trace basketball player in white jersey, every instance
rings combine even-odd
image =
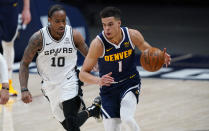
[[[76,73],[77,53],[78,49],[85,57],[87,54],[88,48],[81,34],[77,31],[72,29],[72,27],[66,24],[66,14],[65,10],[62,6],[58,5],[53,5],[49,10],[48,15],[48,19],[49,25],[41,29],[37,32],[33,34],[29,41],[29,43],[24,53],[20,66],[19,78],[21,87],[22,100],[24,103],[28,103],[32,102],[32,97],[29,91],[27,86],[29,73],[28,70],[28,66],[33,59],[36,53],[38,53],[36,60],[37,67],[39,74],[43,80],[42,87],[44,94],[49,100],[52,112],[56,119],[61,122],[64,128],[69,131],[80,131],[79,127],[91,116],[95,117],[99,117],[100,109],[99,100],[97,103],[93,103],[90,107],[78,113],[82,102],[79,90],[81,91],[79,83],[78,74]]]
[[[9,90],[8,77],[8,73],[7,66],[6,62],[1,53],[0,54],[0,82],[2,85],[2,89],[0,91],[0,104],[6,104],[9,99]]]

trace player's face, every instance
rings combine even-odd
[[[60,10],[59,11],[55,11],[51,17],[49,18],[48,19],[49,23],[50,21],[50,27],[51,31],[55,33],[57,35],[62,36],[64,34],[66,23],[66,13],[64,11]]]
[[[113,38],[118,34],[119,34],[120,31],[121,21],[119,20],[114,17],[108,17],[100,19],[102,20],[102,23],[105,35],[108,39],[112,39]]]

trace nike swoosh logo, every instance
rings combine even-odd
[[[68,81],[72,76],[68,77],[67,78]]]
[[[109,49],[106,49],[106,53],[107,52],[113,49],[113,47]]]
[[[50,43],[46,43],[46,45],[49,45],[53,43],[51,41]]]

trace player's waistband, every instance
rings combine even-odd
[[[115,81],[110,84],[116,84],[121,83],[127,80],[134,78],[136,75],[137,74],[132,74],[134,75],[130,75],[130,76],[123,79],[119,81]]]

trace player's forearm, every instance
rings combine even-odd
[[[20,67],[19,74],[19,78],[21,89],[26,88],[27,88],[28,79],[29,75],[29,70],[28,65],[23,62],[21,62]]]
[[[78,48],[81,53],[84,57],[87,56],[88,51],[88,47],[86,43],[85,43],[80,47]]]
[[[30,0],[23,0],[24,3],[23,10],[30,10]]]
[[[92,74],[89,73],[81,70],[81,73],[80,71],[79,76],[80,80],[84,82],[84,83],[93,84],[99,84],[99,82],[100,78],[92,75]]]
[[[144,41],[144,42],[140,48],[140,50],[144,51],[145,50],[152,47],[148,42]]]

